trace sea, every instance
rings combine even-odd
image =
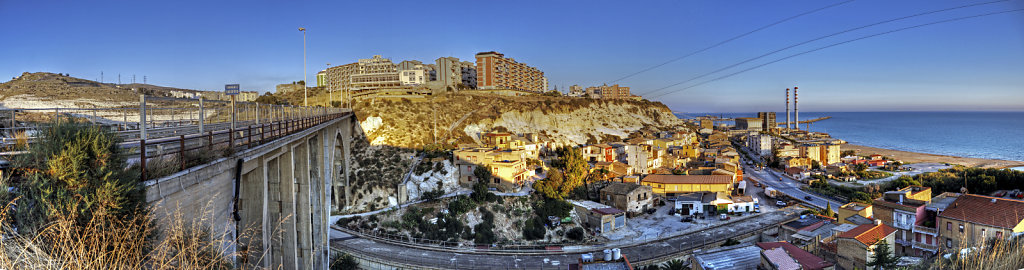
[[[800,112],[800,118],[805,120],[828,116],[833,118],[810,124],[810,130],[829,133],[832,137],[844,140],[852,144],[905,151],[978,158],[1024,161],[1024,112]],[[744,117],[756,117],[756,113],[675,113],[679,118],[690,118],[707,115],[720,116],[725,118]],[[785,122],[785,113],[776,113],[779,124]],[[720,123],[732,124],[732,121],[724,121]],[[1024,167],[1013,168],[1024,171]],[[805,123],[800,129],[808,128]]]

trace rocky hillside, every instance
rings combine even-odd
[[[666,106],[658,102],[617,100],[598,100],[582,98],[539,96],[515,97],[475,94],[465,92],[412,101],[408,99],[376,100],[356,103],[355,110],[368,139],[374,145],[387,145],[408,148],[417,148],[434,143],[456,144],[461,143],[479,143],[481,133],[497,129],[518,133],[539,133],[559,145],[575,145],[600,142],[619,141],[642,129],[651,131],[666,130],[684,125]]]
[[[127,84],[119,85],[111,83],[104,83],[72,77],[65,74],[43,72],[31,73],[25,72],[21,76],[14,78],[10,81],[0,84],[0,104],[7,108],[77,108],[134,106],[138,106],[139,93],[162,96],[173,90],[184,90],[182,89],[144,84]]]

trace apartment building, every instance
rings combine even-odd
[[[870,270],[875,268],[866,265],[875,255],[875,250],[878,244],[884,241],[890,245],[893,241],[896,229],[884,224],[865,224],[856,227],[840,234],[836,237],[835,244],[837,252],[837,264],[840,269],[866,269]]]
[[[500,150],[492,148],[479,148],[466,148],[453,151],[456,160],[455,163],[458,168],[459,174],[459,183],[465,185],[471,185],[477,181],[474,172],[477,166],[484,166],[489,167],[494,178],[492,183],[487,183],[491,186],[507,192],[511,191],[515,191],[522,187],[526,179],[532,176],[532,170],[528,170],[525,162],[526,152],[522,150]]]
[[[754,154],[764,157],[769,157],[772,153],[772,136],[768,134],[763,134],[756,132],[751,132],[747,135],[747,139],[746,141],[747,147],[753,150]]]
[[[414,60],[406,60],[408,61],[403,61],[397,65],[397,68],[402,86],[416,86],[424,84],[430,80],[431,67],[422,63],[422,62]]]
[[[478,80],[477,69],[474,63],[466,61],[462,61],[455,57],[442,57],[437,59],[436,58],[437,75],[437,79],[446,89],[449,87],[453,90],[460,90],[460,83],[464,89],[476,89],[478,86]]]
[[[547,90],[547,83],[543,72],[538,69],[516,61],[512,58],[506,58],[503,54],[492,51],[490,52],[483,52],[476,54],[477,87],[480,89],[511,89],[540,92]]]
[[[776,112],[758,112],[758,116],[762,121],[762,132],[766,133],[770,132],[778,126],[776,122]]]
[[[992,239],[1006,239],[1014,235],[1024,234],[1024,201],[1006,199],[970,194],[963,194],[955,199],[948,207],[938,215],[937,221],[942,242],[942,248],[948,251],[968,247],[976,247],[981,245],[984,241]]]
[[[841,224],[856,224],[853,218],[857,216],[864,218],[873,218],[873,205],[856,202],[852,202],[847,204],[840,207],[837,212],[838,218],[838,222]]]
[[[630,88],[621,86],[617,84],[611,86],[605,85],[599,86],[595,86],[586,88],[586,95],[592,98],[599,99],[627,99],[633,96],[630,92]]]
[[[925,218],[925,207],[931,200],[931,189],[927,187],[911,186],[895,191],[885,192],[882,197],[874,200],[872,204],[874,218],[896,229],[894,236],[894,242],[891,243],[896,254],[901,256],[909,254],[913,254],[912,249],[912,243],[914,235],[913,229],[918,220]]]
[[[368,91],[389,88],[393,88],[402,86],[402,81],[397,66],[390,59],[384,58],[380,55],[375,55],[369,59],[359,59],[358,62],[349,64],[332,67],[327,69],[325,79],[328,91],[333,91],[342,94],[343,98],[359,95]]]
[[[928,257],[938,254],[940,250],[941,241],[940,232],[937,220],[938,216],[956,200],[961,194],[946,192],[932,198],[930,203],[925,206],[925,212],[922,219],[921,217],[914,226],[914,238],[912,244],[914,251],[913,256]]]

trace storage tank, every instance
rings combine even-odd
[[[607,249],[605,249],[604,251],[603,249],[604,255],[604,261],[611,261],[612,259],[612,254],[611,250]]]
[[[616,260],[616,261],[621,259],[621,250],[618,248],[614,248],[613,250],[612,248],[613,259]]]

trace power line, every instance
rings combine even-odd
[[[848,0],[823,7],[795,15],[772,23],[753,30],[731,38],[725,40],[705,48],[693,52],[670,60],[644,69],[630,74],[621,78],[608,82],[604,84],[614,83],[651,70],[694,55],[717,47],[738,39],[771,27],[791,20],[823,10],[851,2],[855,0]]]
[[[651,99],[667,95],[668,94],[676,93],[709,83],[734,76],[743,73],[775,63],[806,54],[833,47],[865,39],[892,33],[927,26],[944,23],[981,17],[1008,13],[1024,11],[1024,9],[1016,9],[1010,10],[981,14],[955,18],[911,26],[874,34],[865,36],[836,43],[791,55],[775,60],[735,72],[677,90],[652,97],[650,97]]]
[[[846,33],[871,27],[892,22],[898,21],[931,14],[965,8],[996,3],[1009,1],[1011,0],[998,0],[996,1],[984,2],[936,10],[900,17],[882,21],[844,30],[827,35],[797,43],[751,58],[728,66],[723,67],[713,71],[691,78],[687,80],[656,89],[642,95],[650,95],[666,89],[693,81],[737,66],[775,54],[779,52],[820,40],[832,37]]]

